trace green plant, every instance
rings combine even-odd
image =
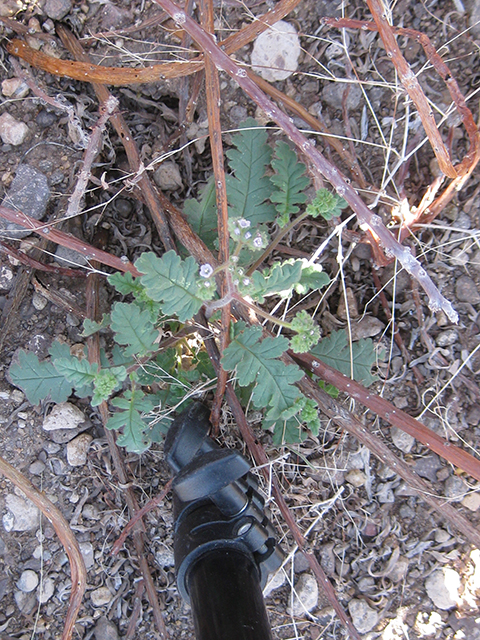
[[[87,320],[84,324],[84,336],[110,327],[115,344],[110,355],[102,353],[102,366],[91,365],[85,357],[71,356],[68,346],[56,342],[51,347],[49,360],[41,363],[33,353],[21,352],[17,363],[10,368],[11,380],[24,390],[29,400],[35,404],[48,396],[55,402],[65,401],[73,391],[80,397],[91,396],[92,406],[108,400],[116,409],[106,426],[122,432],[118,442],[131,451],[142,452],[166,430],[172,410],[190,397],[197,387],[211,384],[216,374],[200,343],[179,336],[174,347],[164,350],[158,348],[160,333],[167,330],[174,334],[204,306],[210,315],[233,300],[250,308],[292,335],[262,338],[262,328],[239,322],[233,326],[230,345],[224,350],[222,364],[226,371],[236,372],[237,382],[256,408],[265,410],[264,428],[272,427],[276,443],[301,441],[306,435],[306,429],[318,435],[319,421],[315,403],[303,395],[295,384],[305,375],[298,365],[285,365],[281,359],[287,348],[299,353],[314,349],[315,356],[368,384],[373,380],[370,370],[376,356],[371,341],[361,341],[349,349],[344,332],[337,332],[319,343],[320,331],[307,311],[301,311],[288,321],[272,315],[259,306],[271,295],[289,297],[295,291],[301,294],[324,287],[330,281],[319,265],[302,260],[285,260],[260,271],[251,265],[260,251],[264,257],[274,244],[269,241],[267,224],[276,220],[283,233],[308,215],[329,219],[340,214],[346,203],[336,195],[322,188],[302,213],[299,207],[307,201],[304,192],[309,183],[304,173],[305,167],[286,143],[277,143],[271,165],[275,172],[270,178],[264,175],[273,155],[265,131],[253,127],[256,121],[248,121],[234,140],[235,147],[227,153],[232,173],[227,178],[231,256],[229,262],[215,268],[207,263],[199,267],[192,257],[182,259],[172,250],[159,257],[150,252],[142,254],[134,264],[141,276],[115,273],[107,280],[122,296],[132,296],[132,302],[115,302],[110,313],[99,323]],[[206,242],[214,245],[216,237],[216,213],[211,181],[204,189],[199,201],[188,200],[184,210],[193,227]],[[222,299],[218,297],[215,276],[222,271],[228,272],[228,292]]]

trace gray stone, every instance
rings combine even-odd
[[[476,492],[467,495],[461,500],[462,505],[469,509],[470,511],[474,512],[480,510],[480,493]]]
[[[376,336],[384,329],[385,325],[381,320],[373,316],[364,316],[357,322],[352,325],[351,333],[353,342],[361,339]]]
[[[396,447],[402,451],[407,454],[411,451],[415,443],[415,438],[409,434],[402,430],[396,427],[392,427],[390,430],[390,434],[393,442]]]
[[[27,499],[14,494],[7,494],[5,501],[8,511],[4,518],[4,528],[8,531],[29,531],[37,528],[40,520],[40,511],[32,502]]]
[[[20,612],[25,615],[29,615],[33,610],[36,606],[36,599],[34,593],[25,593],[21,591],[16,591],[14,595],[15,601]]]
[[[17,120],[12,116],[5,112],[0,117],[0,137],[5,144],[9,144],[15,146],[21,145],[24,141],[29,131],[28,126],[24,123]]]
[[[467,487],[463,479],[457,476],[452,475],[445,481],[444,490],[444,495],[452,501],[457,502],[461,501],[465,496],[467,492]]]
[[[353,624],[359,633],[366,633],[372,630],[378,622],[378,613],[368,605],[366,601],[358,599],[354,599],[349,602],[348,607]]]
[[[45,419],[43,423],[43,429],[47,431],[51,431],[63,429],[76,429],[81,423],[85,421],[85,417],[82,411],[74,405],[68,402],[64,402],[56,405]]]
[[[72,466],[82,466],[86,464],[88,450],[93,439],[91,435],[87,433],[82,433],[69,442],[68,443],[66,449],[68,463]]]
[[[14,274],[11,268],[5,265],[0,267],[0,290],[5,292],[9,291],[13,284]]]
[[[462,276],[457,280],[455,288],[455,292],[457,299],[461,302],[466,302],[472,304],[477,304],[480,300],[480,294],[476,285],[473,279],[468,276]]]
[[[300,576],[295,588],[293,607],[288,606],[288,612],[293,615],[298,617],[306,615],[304,614],[312,611],[318,606],[318,584],[316,579],[309,573],[305,573]]]
[[[161,568],[170,567],[174,566],[174,557],[173,550],[163,544],[162,547],[156,551],[155,555],[155,559],[157,563]]]
[[[54,582],[52,578],[45,578],[42,582],[37,592],[37,599],[42,605],[50,600],[53,595],[55,590],[55,586]]]
[[[46,467],[44,463],[40,460],[35,460],[29,467],[29,473],[33,475],[41,475],[45,469]]]
[[[432,482],[437,482],[437,477],[436,473],[442,467],[441,463],[439,459],[435,454],[432,454],[418,459],[415,465],[414,469],[417,474],[421,477],[425,478]]]
[[[118,631],[114,623],[109,620],[103,616],[98,619],[94,628],[93,633],[96,640],[118,640],[119,636]]]
[[[338,82],[332,82],[325,86],[322,91],[322,96],[325,102],[331,107],[338,110],[342,110],[342,101],[344,92],[349,87],[348,97],[346,102],[348,110],[355,110],[360,104],[363,95],[359,86],[355,84],[349,84]]]
[[[78,544],[84,560],[86,569],[89,570],[94,564],[94,550],[92,544],[89,542],[82,542]]]
[[[336,560],[335,555],[333,550],[334,546],[334,542],[330,542],[320,547],[320,562],[323,569],[327,576],[333,577],[335,574],[335,566]]]
[[[93,606],[98,607],[103,606],[110,603],[111,599],[112,599],[112,595],[108,587],[104,586],[98,588],[91,592],[90,596]]]
[[[60,265],[75,268],[81,266],[85,266],[89,263],[84,255],[76,251],[64,246],[59,245],[55,252],[55,259]]]
[[[447,610],[457,606],[459,599],[460,576],[456,571],[450,568],[444,568],[435,571],[428,577],[425,583],[426,590],[428,595],[438,609]]]
[[[272,592],[280,588],[285,584],[286,580],[286,576],[284,571],[281,569],[274,574],[269,576],[265,587],[263,591],[263,594],[265,598],[269,596]]]
[[[254,43],[251,57],[252,69],[267,81],[272,82],[285,80],[297,70],[298,66],[298,61],[301,50],[300,41],[294,26],[290,23],[280,20],[267,29],[257,37]]]
[[[28,85],[20,78],[14,77],[3,80],[1,84],[2,90],[2,94],[7,97],[18,99],[22,99],[28,95],[29,91]]]
[[[46,0],[44,7],[44,11],[47,16],[53,20],[61,20],[69,13],[72,8],[72,4],[71,0]]]
[[[38,311],[40,311],[44,309],[48,303],[48,300],[38,292],[34,292],[32,299],[32,304],[34,308]]]
[[[29,165],[23,164],[18,167],[14,180],[12,182],[6,195],[2,202],[2,206],[12,209],[18,210],[31,217],[37,220],[41,220],[45,214],[47,205],[50,197],[50,191],[46,176]],[[0,219],[0,229],[6,232],[9,237],[19,238],[23,238],[30,235],[30,231],[16,224]]]
[[[183,184],[179,168],[175,162],[171,161],[167,161],[162,163],[154,173],[153,177],[155,182],[162,190],[169,191],[175,191],[179,189],[183,189]]]
[[[470,16],[469,24],[471,28],[470,32],[473,37],[480,38],[480,0],[475,0],[473,4]]]
[[[37,573],[32,570],[28,569],[23,571],[17,584],[18,589],[24,593],[28,593],[34,590],[38,586],[39,580]]]
[[[436,342],[437,346],[442,347],[446,347],[454,345],[458,340],[458,332],[454,329],[449,329],[437,335]]]

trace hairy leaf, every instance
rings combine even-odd
[[[115,339],[117,343],[128,346],[124,349],[125,355],[138,356],[144,355],[156,349],[155,341],[158,336],[158,332],[154,328],[149,310],[142,311],[136,304],[120,303],[116,303],[111,314],[111,327],[116,335]]]
[[[66,401],[72,392],[72,386],[51,362],[40,362],[35,354],[29,352],[19,351],[19,363],[11,366],[9,371],[12,382],[23,390],[29,402],[35,405],[39,403],[42,399],[50,398],[53,402],[58,403]]]
[[[143,286],[138,278],[134,278],[132,274],[128,272],[124,273],[117,272],[107,277],[108,282],[120,293],[124,295],[132,294],[137,295],[143,290]]]
[[[296,292],[301,295],[305,294],[310,290],[318,290],[329,284],[330,280],[329,276],[323,271],[321,265],[316,263],[310,264],[305,260],[301,260],[302,264],[302,270],[300,280],[294,287]]]
[[[291,289],[294,285],[300,281],[302,270],[302,261],[298,260],[293,262],[280,263],[278,262],[273,265],[271,269],[264,270],[262,274],[260,271],[255,271],[246,285],[241,279],[239,285],[239,289],[242,294],[247,294],[259,302],[264,302],[264,298],[269,295],[277,294]]]
[[[271,149],[266,142],[267,134],[264,129],[258,128],[258,123],[252,119],[247,119],[247,121],[241,124],[242,132],[233,137],[233,144],[237,147],[226,152],[231,169],[234,173],[234,177],[230,175],[226,176],[227,195],[229,204],[229,216],[235,218],[244,218],[251,221],[253,228],[260,223],[271,221],[275,218],[275,207],[267,200],[272,192],[272,186],[269,178],[265,175],[266,169],[271,157]]]
[[[148,295],[154,300],[159,301],[164,314],[176,315],[182,323],[192,318],[198,311],[208,297],[205,291],[197,285],[198,268],[194,259],[190,257],[183,261],[173,250],[166,253],[160,258],[151,252],[142,254],[135,264],[138,270],[144,274],[141,278],[142,283],[145,287]]]
[[[88,318],[84,320],[82,336],[84,337],[88,337],[109,326],[110,324],[110,315],[104,313],[101,322],[97,322],[89,319]]]
[[[312,349],[311,353],[325,363],[336,369],[345,375],[351,377],[351,362],[353,359],[353,379],[368,386],[377,379],[371,373],[371,369],[376,360],[376,353],[370,338],[360,340],[351,344],[351,350],[348,341],[347,331],[341,330],[332,333],[329,337],[322,339],[320,343]]]
[[[253,402],[257,408],[271,407],[267,414],[267,419],[274,420],[295,403],[300,394],[294,383],[302,378],[303,374],[297,365],[285,365],[279,358],[288,347],[288,340],[282,336],[275,338],[268,337],[260,341],[262,331],[261,327],[250,327],[244,329],[236,335],[230,344],[225,350],[222,360],[223,367],[228,371],[236,369],[238,382],[242,387],[256,382],[253,394]],[[241,329],[244,323],[239,323]]]
[[[107,422],[106,427],[112,430],[122,430],[122,434],[117,440],[117,444],[125,447],[129,451],[137,453],[142,453],[149,447],[149,439],[144,435],[149,427],[150,420],[143,415],[152,410],[154,405],[152,399],[144,394],[140,389],[133,389],[125,392],[124,397],[114,398],[110,403],[122,411],[113,414]]]
[[[213,177],[206,184],[201,193],[199,200],[193,199],[186,200],[184,204],[184,213],[192,228],[211,250],[214,248],[214,243],[218,236],[217,227],[217,215],[215,185]]]
[[[276,210],[280,217],[276,220],[281,228],[287,225],[292,214],[298,213],[299,209],[298,205],[305,203],[307,198],[304,192],[310,182],[309,178],[304,175],[306,167],[303,163],[298,162],[297,154],[291,149],[287,143],[281,141],[277,143],[275,150],[275,157],[270,164],[277,173],[269,178],[277,189],[270,197],[271,202],[276,204]]]

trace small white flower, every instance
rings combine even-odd
[[[213,272],[213,268],[210,264],[206,263],[208,264],[201,265],[199,273],[201,277],[205,278],[209,278],[212,274]]]
[[[244,286],[248,286],[250,283],[250,279],[248,278],[244,278],[243,281],[242,280]]]
[[[249,228],[251,224],[252,223],[248,220],[244,218],[242,218],[238,220],[238,223],[241,228]]]
[[[233,255],[230,258],[231,262],[233,263],[237,263],[239,259],[239,256]],[[232,271],[233,271],[233,269],[229,269]]]
[[[234,234],[238,236],[239,234],[240,236],[240,229],[237,227],[235,227],[233,231]]]
[[[246,232],[244,235],[245,240],[246,240],[250,239],[252,235],[251,232]]]
[[[253,245],[257,248],[262,248],[263,246],[263,240],[261,236],[256,236],[253,241]]]

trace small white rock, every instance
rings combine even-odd
[[[46,418],[43,423],[43,429],[47,431],[51,431],[63,429],[76,429],[80,423],[84,422],[85,418],[83,412],[73,404],[66,402],[55,405],[51,412]]]
[[[426,590],[428,595],[433,602],[435,606],[442,610],[447,610],[456,606],[459,601],[460,575],[454,570],[450,568],[443,568],[432,573],[427,579],[425,583]]]
[[[396,427],[392,427],[390,430],[390,434],[393,442],[396,447],[405,453],[410,453],[415,443],[415,438],[409,434],[402,430]]]
[[[43,604],[47,602],[53,595],[55,590],[55,586],[54,582],[52,578],[47,578],[42,581],[37,593],[37,598],[39,603]]]
[[[9,291],[13,284],[14,273],[10,267],[5,265],[5,266],[0,267],[0,290],[5,291]]]
[[[36,291],[33,295],[32,300],[32,304],[34,308],[38,311],[39,311],[43,310],[46,306],[48,302],[48,300],[43,296],[37,292]]]
[[[27,125],[17,120],[7,113],[3,113],[0,117],[0,136],[5,144],[10,144],[14,146],[17,146],[23,143],[29,131]]]
[[[68,443],[66,448],[67,454],[67,461],[72,466],[82,466],[86,464],[88,450],[93,439],[91,435],[87,433],[82,433]]]
[[[6,526],[5,517],[9,516],[8,521],[11,525],[11,529],[5,529],[9,531],[28,531],[38,527],[40,519],[40,512],[36,506],[30,501],[14,494],[8,494],[5,500],[6,506],[9,511],[4,518],[4,527]]]
[[[272,592],[278,589],[284,585],[286,580],[286,576],[284,571],[281,569],[269,577],[263,591],[263,594],[265,598],[269,596]]]
[[[38,586],[39,580],[38,576],[36,572],[32,570],[23,571],[17,584],[18,589],[25,593],[28,593],[34,590]]]
[[[91,592],[90,596],[93,606],[98,607],[108,604],[112,600],[112,595],[109,589],[105,586],[97,589]]]
[[[179,168],[174,161],[167,161],[162,163],[154,173],[154,180],[161,189],[167,191],[173,191],[184,188]]]
[[[368,605],[366,601],[358,599],[354,599],[349,602],[348,607],[353,623],[358,632],[363,634],[368,632],[374,628],[378,621],[378,613]]]
[[[480,493],[477,492],[466,495],[461,501],[462,505],[469,509],[470,511],[474,512],[480,510]]]
[[[29,93],[29,89],[26,83],[20,78],[10,78],[2,81],[1,85],[2,89],[2,94],[7,97],[10,97],[18,99],[24,98]]]
[[[254,44],[251,57],[251,61],[253,70],[266,80],[272,82],[284,80],[297,70],[298,66],[298,61],[301,49],[300,42],[295,27],[291,24],[281,20],[274,24],[259,35]]]
[[[89,570],[94,564],[94,552],[93,545],[89,542],[80,542],[79,545],[80,551],[84,560],[86,569]]]
[[[293,606],[288,608],[288,612],[293,615],[299,617],[305,615],[304,613],[313,611],[318,606],[318,584],[316,579],[309,573],[303,573],[300,577],[295,587]]]

